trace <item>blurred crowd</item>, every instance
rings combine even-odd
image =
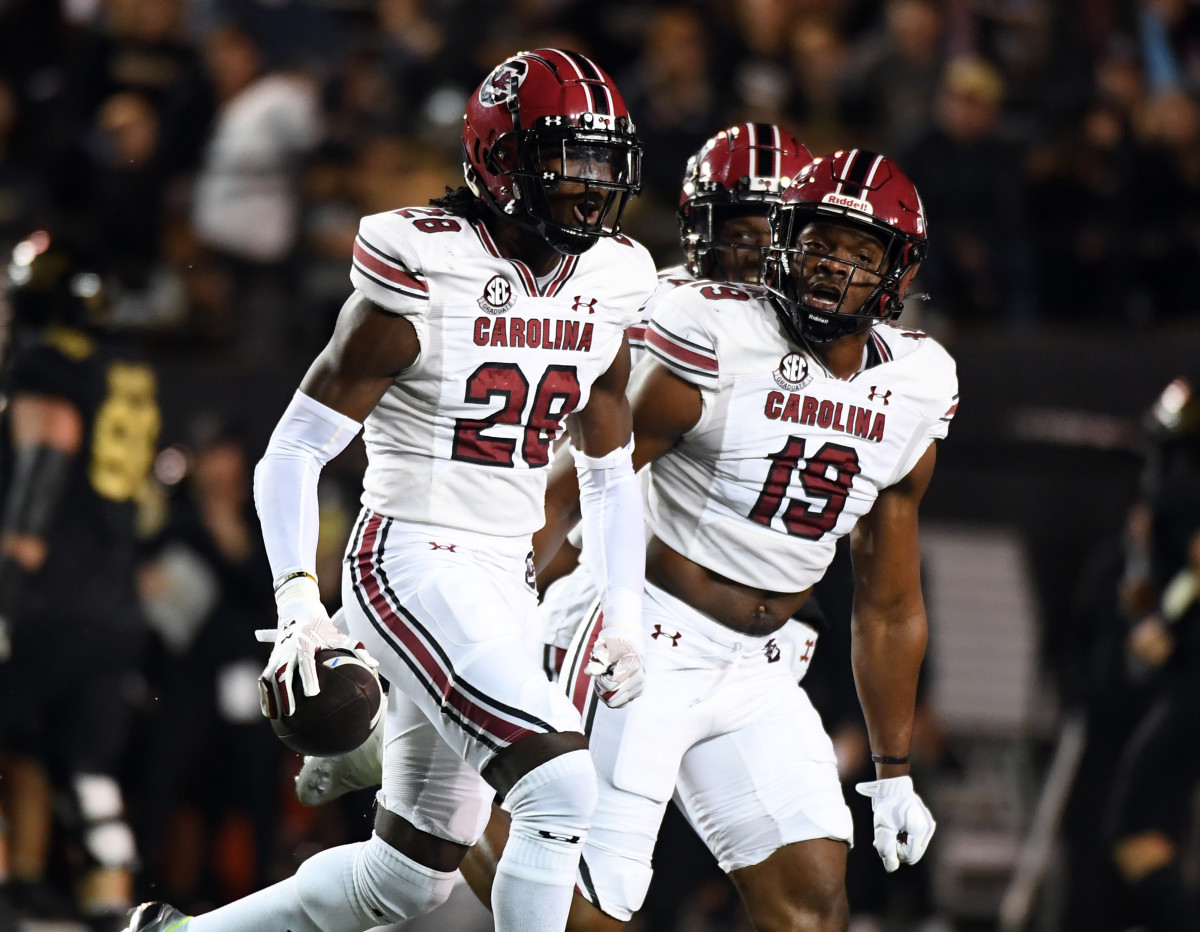
[[[906,319],[947,339],[979,330],[1022,336],[1080,320],[1111,329],[1160,327],[1194,312],[1197,299],[1186,270],[1200,266],[1200,5],[1189,0],[608,0],[517,0],[505,5],[449,0],[0,0],[0,257],[39,227],[82,245],[105,280],[112,323],[139,342],[151,363],[189,366],[191,372],[278,374],[282,385],[322,346],[349,287],[349,256],[360,216],[434,198],[462,181],[459,133],[466,95],[495,63],[523,47],[554,46],[583,50],[610,71],[624,94],[645,146],[643,196],[627,211],[626,229],[667,266],[680,260],[675,212],[685,161],[715,130],[740,121],[779,123],[816,152],[859,145],[894,157],[922,191],[935,240]],[[254,684],[265,654],[249,632],[272,623],[269,577],[250,497],[250,472],[267,439],[241,404],[188,395],[176,381],[167,397],[152,494],[140,501],[144,551],[137,587],[151,637],[127,698],[136,711],[122,774],[138,846],[137,890],[198,910],[288,874],[307,850],[368,832],[370,797],[348,797],[333,814],[299,809],[287,789],[296,762],[265,735]],[[355,505],[361,464],[350,452],[323,487],[322,546],[331,608],[339,599],[337,562]],[[72,914],[53,891],[70,858],[48,840],[26,862],[0,863],[0,873],[27,879],[20,906],[32,915]],[[29,811],[51,806],[50,775],[18,771]],[[813,694],[839,708],[855,706],[846,678],[822,685],[818,669]],[[908,893],[910,915],[930,915],[928,879]],[[1145,573],[1155,588],[1136,618],[1154,615],[1167,568]],[[861,899],[883,915],[882,894],[863,880]],[[196,860],[157,858],[167,849],[194,851]]]
[[[1200,84],[1200,9],[1188,0],[739,0],[727,2],[528,0],[482,5],[461,0],[6,0],[0,4],[0,252],[34,225],[69,226],[95,243],[118,284],[120,320],[192,348],[237,348],[247,360],[281,344],[318,344],[345,291],[346,260],[359,215],[426,200],[460,179],[459,127],[466,93],[492,64],[520,48],[554,44],[586,51],[618,79],[645,143],[645,190],[626,226],[664,261],[676,257],[675,207],[685,158],[718,128],[739,121],[779,122],[815,151],[865,145],[897,158],[923,193],[938,241],[922,273],[928,316],[947,327],[1029,328],[1079,317],[1143,326],[1187,312],[1194,298],[1178,273],[1200,256],[1200,121],[1195,94]]]

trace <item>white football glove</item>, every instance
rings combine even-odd
[[[274,646],[260,679],[262,686],[263,714],[270,718],[290,715],[296,708],[292,675],[298,670],[304,696],[316,696],[320,689],[315,658],[316,652],[321,649],[338,648],[350,650],[374,669],[379,665],[368,653],[361,642],[354,641],[334,625],[321,601],[315,581],[306,576],[287,582],[276,595],[278,615],[278,628],[255,630],[256,639],[262,642],[273,642]]]
[[[916,864],[924,854],[935,831],[936,824],[929,810],[914,790],[911,777],[906,775],[856,784],[856,791],[872,800],[874,828],[874,846],[882,859],[886,872],[894,872],[901,863]]]
[[[601,699],[611,708],[620,708],[639,696],[644,689],[646,677],[644,654],[639,644],[640,639],[625,630],[618,628],[602,628],[592,650],[583,672],[593,677],[593,685]]]

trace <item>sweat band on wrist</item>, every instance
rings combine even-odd
[[[287,574],[275,584],[274,591],[277,592],[285,585],[292,580],[299,578],[306,577],[314,583],[319,582],[314,575],[306,571],[298,571]]]

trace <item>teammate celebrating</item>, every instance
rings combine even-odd
[[[879,779],[857,787],[874,801],[876,846],[888,871],[923,856],[935,824],[908,777],[908,753],[918,671],[926,640],[926,617],[920,588],[917,508],[933,472],[936,440],[944,437],[958,401],[954,363],[937,343],[920,333],[891,327],[926,249],[925,219],[917,191],[892,161],[869,152],[850,149],[813,161],[790,186],[773,214],[761,288],[699,281],[658,294],[646,338],[651,355],[632,379],[636,467],[651,462],[645,602],[647,689],[635,705],[616,711],[587,696],[584,664],[588,646],[604,625],[602,611],[583,629],[563,668],[563,687],[581,706],[600,780],[600,798],[580,866],[571,930],[618,929],[641,905],[651,877],[651,854],[664,808],[672,796],[736,884],[757,929],[844,929],[849,918],[843,877],[852,821],[841,794],[832,745],[803,690],[797,688],[776,637],[829,565],[837,539],[850,533],[855,565],[854,668]],[[539,563],[548,560],[577,513],[575,479],[556,463],[548,490],[546,527],[536,540]]]
[[[769,213],[793,178],[811,161],[811,153],[789,133],[777,125],[748,123],[726,128],[707,141],[686,163],[677,213],[684,263],[659,271],[656,295],[643,311],[643,320],[628,331],[635,367],[645,352],[647,327],[651,311],[663,294],[700,278],[736,284],[760,282],[762,252],[770,243]],[[537,576],[545,594],[541,608],[546,622],[547,674],[556,679],[564,651],[599,593],[585,565],[558,580],[558,567],[574,565],[578,526],[550,567],[542,567]],[[793,654],[798,678],[802,677],[812,652],[801,649]],[[806,625],[793,630],[797,637],[815,639],[816,631]],[[643,471],[643,488],[649,474]]]
[[[190,921],[164,904],[145,904],[131,916],[130,930],[161,932],[184,921],[192,932],[287,928],[295,932],[364,929],[421,915],[445,900],[465,850],[479,837],[498,791],[513,823],[491,898],[497,930],[563,929],[578,859],[596,797],[596,779],[575,709],[545,681],[534,648],[538,632],[530,537],[543,522],[542,504],[551,444],[571,414],[587,552],[603,585],[607,623],[590,663],[598,689],[615,705],[634,699],[644,683],[641,599],[644,547],[642,504],[630,459],[629,348],[624,333],[654,290],[654,269],[646,250],[619,234],[621,212],[639,187],[641,146],[613,81],[582,54],[539,48],[498,65],[470,99],[462,133],[468,186],[425,207],[365,217],[355,244],[351,295],[328,346],[314,362],[278,426],[256,475],[256,497],[277,587],[279,631],[263,680],[272,710],[294,708],[295,669],[308,696],[314,693],[313,652],[327,646],[366,647],[391,683],[376,829],[369,841],[317,853],[289,880]],[[315,587],[316,475],[363,425],[368,455],[362,511],[348,551],[342,591],[350,638],[330,624]]]

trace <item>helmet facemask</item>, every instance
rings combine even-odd
[[[764,283],[775,297],[780,317],[794,339],[812,342],[827,342],[857,333],[883,321],[895,320],[903,310],[902,297],[924,254],[925,243],[882,223],[857,219],[845,211],[807,204],[787,205],[779,206],[772,222],[772,243],[763,257]],[[821,233],[827,233],[836,228],[853,235],[863,252],[857,255],[831,255],[822,243]]]
[[[619,235],[621,220],[629,200],[640,192],[641,146],[630,133],[606,130],[560,129],[552,125],[554,118],[544,118],[533,131],[517,131],[500,140],[489,155],[497,165],[497,174],[511,179],[512,199],[502,207],[493,202],[493,206],[515,222],[537,233],[559,252],[577,255],[591,248],[599,238]]]
[[[682,243],[687,257],[686,266],[694,276],[738,283],[757,284],[761,282],[762,255],[765,247],[748,224],[729,237],[728,222],[751,217],[767,218],[773,202],[761,198],[750,200],[744,198],[738,202],[697,200],[678,213]],[[746,262],[746,253],[754,253],[754,263]]]

